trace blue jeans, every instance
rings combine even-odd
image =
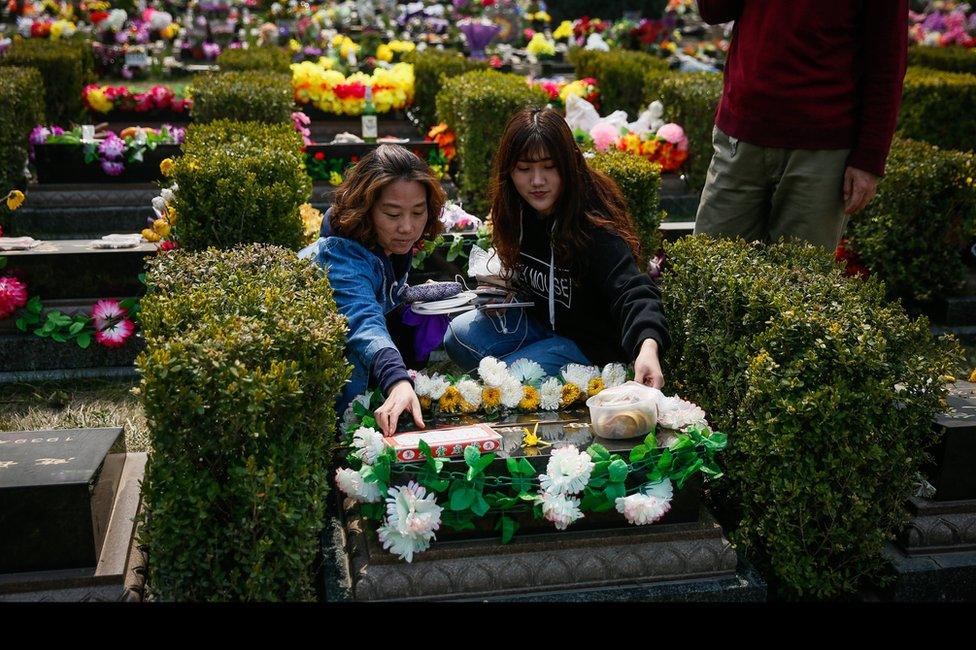
[[[557,335],[553,331],[539,323],[521,308],[507,309],[503,315],[493,311],[483,311],[474,310],[461,314],[451,321],[444,338],[444,344],[449,357],[466,372],[476,369],[481,359],[489,355],[510,364],[522,357],[539,363],[548,375],[557,376],[564,365],[571,363],[590,365],[589,361],[571,339]]]

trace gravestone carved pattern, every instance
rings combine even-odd
[[[941,550],[960,551],[976,549],[976,500],[955,502],[936,502],[914,497],[912,501],[916,513],[900,534],[898,540],[901,546],[908,552],[914,554]]]

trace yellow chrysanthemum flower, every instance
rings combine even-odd
[[[153,221],[152,230],[154,231],[162,238],[167,237],[171,231],[171,226],[167,219],[159,218]]]
[[[555,54],[555,47],[554,43],[550,41],[541,33],[537,32],[526,46],[526,51],[536,56],[551,56]]]
[[[176,223],[178,215],[174,207],[170,205],[167,205],[167,218],[170,224],[173,225]]]
[[[293,53],[298,53],[301,49],[301,45],[299,41],[293,38],[288,41],[289,50]]]
[[[376,53],[376,59],[387,62],[392,62],[394,56],[394,52],[388,45],[384,44],[380,44],[377,48]]]
[[[441,411],[448,413],[457,413],[461,411],[464,400],[459,390],[454,386],[449,386],[444,392],[439,401],[439,407]]]
[[[87,100],[92,109],[101,113],[107,113],[113,109],[114,105],[112,101],[106,95],[102,88],[92,88],[86,95]]]
[[[521,410],[528,411],[534,411],[538,410],[540,402],[540,393],[535,387],[526,385],[528,386],[523,386],[523,396],[518,406]]]
[[[165,176],[170,176],[173,170],[175,163],[172,158],[166,158],[160,162],[160,172]]]
[[[605,389],[605,386],[602,377],[598,376],[599,377],[595,377],[589,381],[587,389],[587,394],[591,397],[599,393]]]
[[[572,22],[564,19],[553,33],[553,37],[557,40],[568,39],[572,37],[574,33],[573,30],[573,26]]]
[[[427,411],[431,410],[432,403],[431,398],[427,396],[422,396],[418,398],[421,406],[422,410]]]
[[[562,387],[562,394],[560,404],[562,408],[566,408],[570,407],[580,400],[583,396],[582,392],[578,386],[570,382],[566,382]]]
[[[499,407],[501,403],[501,390],[496,387],[484,387],[482,394],[482,403],[485,409],[488,410],[494,409]]]
[[[25,199],[25,196],[23,192],[19,190],[12,190],[7,195],[5,200],[7,208],[11,211],[17,210],[23,203]]]
[[[161,239],[160,235],[153,230],[148,228],[141,230],[142,237],[151,243],[160,241]]]
[[[339,186],[343,181],[342,175],[335,171],[330,172],[329,181],[330,185],[335,186]]]

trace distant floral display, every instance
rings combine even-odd
[[[293,87],[297,104],[310,106],[329,114],[354,116],[362,114],[367,88],[372,88],[373,102],[379,114],[408,108],[414,100],[414,73],[412,64],[399,63],[387,68],[376,68],[370,76],[360,72],[347,76],[336,70],[331,69],[331,63],[315,63],[306,61],[292,65]]]
[[[171,89],[161,85],[156,85],[143,92],[135,92],[124,86],[118,86],[91,84],[84,88],[82,95],[86,107],[91,111],[101,114],[106,114],[112,111],[119,111],[143,113],[154,111],[171,111],[175,113],[188,113],[192,106],[192,99],[180,97]]]

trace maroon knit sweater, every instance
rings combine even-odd
[[[716,125],[733,138],[761,146],[797,149],[851,149],[848,165],[882,176],[896,125],[907,58],[907,24],[908,0],[697,0],[703,20],[713,24],[735,20],[725,73],[723,96],[716,115]]]

